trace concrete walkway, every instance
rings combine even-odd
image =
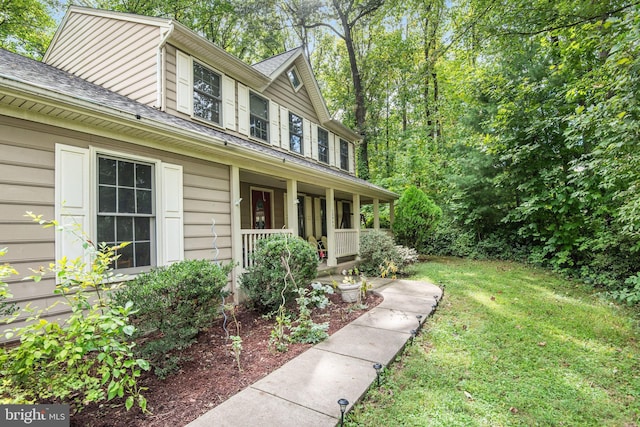
[[[189,427],[208,427],[279,426],[312,427],[335,426],[340,420],[340,409],[337,400],[345,397],[349,402],[347,413],[376,379],[376,372],[372,364],[379,363],[386,367],[402,349],[411,337],[411,331],[418,328],[418,315],[422,315],[421,324],[425,321],[443,295],[440,288],[427,282],[375,279],[373,283],[374,290],[384,296],[384,301],[325,340],[288,362],[278,369],[190,423]]]

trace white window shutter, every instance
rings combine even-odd
[[[350,143],[348,143],[348,168],[350,173],[354,173],[355,158],[354,151],[354,144]]]
[[[69,231],[55,232],[55,257],[58,262],[64,255],[69,259],[83,258],[83,262],[89,262],[83,247],[83,242],[77,233],[84,233],[88,236],[91,231],[89,192],[90,180],[89,170],[90,166],[90,157],[88,149],[60,144],[55,145],[55,218],[61,226],[72,228],[74,232]]]
[[[289,113],[287,109],[283,107],[280,107],[280,145],[283,149],[290,150],[289,121]]]
[[[280,145],[280,120],[279,122],[280,114],[280,108],[278,104],[270,100],[269,107],[269,135],[271,144],[278,146]]]
[[[192,78],[193,70],[191,57],[179,51],[176,51],[176,95],[177,111],[192,115],[193,97],[193,89]]]
[[[223,117],[225,129],[236,130],[236,126],[235,89],[235,81],[227,76],[222,74]]]
[[[158,254],[158,265],[167,265],[184,259],[183,213],[183,173],[182,166],[165,163],[159,164],[160,170],[161,186],[159,194],[161,198],[160,206],[161,210],[159,217]]]
[[[244,135],[249,135],[250,103],[249,90],[247,86],[238,83],[238,132]]]
[[[311,150],[310,154],[313,159],[318,160],[318,128],[317,124],[313,123],[311,123]]]
[[[303,153],[305,157],[310,158],[311,156],[311,125],[309,120],[303,118]]]
[[[333,133],[329,132],[329,162],[331,166],[335,166],[336,165],[335,156],[336,151],[335,148],[335,140],[337,139]]]

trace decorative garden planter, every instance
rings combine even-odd
[[[347,283],[349,284],[342,283],[338,284],[338,288],[341,294],[342,300],[349,303],[357,302],[362,282],[357,282],[355,283]]]

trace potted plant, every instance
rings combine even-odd
[[[366,292],[367,286],[365,277],[361,274],[357,268],[342,271],[343,277],[342,283],[337,284],[341,294],[342,300],[349,303],[360,302],[362,293]]]

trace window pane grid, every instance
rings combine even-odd
[[[220,76],[210,70],[199,64],[194,62],[193,68],[194,70],[194,115],[215,123],[220,124],[221,97]]]
[[[349,168],[349,163],[348,146],[348,142],[341,139],[340,142],[340,165],[341,169],[346,170],[350,169]]]
[[[290,150],[299,154],[303,154],[302,146],[303,136],[303,122],[302,118],[292,113],[289,113],[289,120],[290,142]]]
[[[328,131],[318,128],[318,160],[325,163],[329,163],[329,154],[328,135]]]
[[[152,236],[151,231],[154,223],[153,206],[153,173],[151,165],[131,162],[115,159],[100,157],[98,162],[99,168],[97,229],[97,240],[111,246],[117,245],[125,242],[132,242],[127,246],[122,248],[116,253],[120,256],[115,262],[114,268],[118,269],[147,266],[151,266]]]
[[[251,136],[262,140],[268,143],[268,129],[269,125],[268,112],[268,101],[252,93],[250,95],[250,132]]]

